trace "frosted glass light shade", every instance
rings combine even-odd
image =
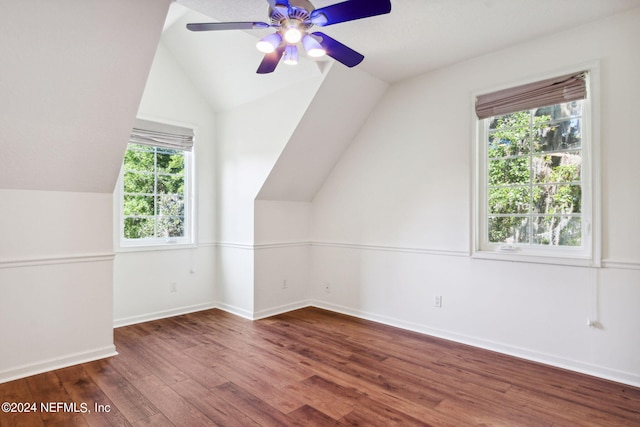
[[[266,54],[274,52],[278,47],[282,41],[282,37],[277,33],[273,33],[263,38],[257,42],[256,46],[258,50]]]
[[[321,57],[325,55],[326,51],[320,44],[316,39],[309,35],[306,35],[302,40],[303,45],[308,55],[312,57]]]
[[[294,26],[291,26],[285,31],[284,36],[285,39],[288,43],[293,44],[298,43],[302,38],[303,34],[302,34],[301,30]]]
[[[297,47],[293,45],[288,45],[285,49],[283,62],[286,64],[291,65],[296,65],[298,62],[298,54]]]

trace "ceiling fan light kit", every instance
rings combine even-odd
[[[298,61],[298,51],[296,46],[294,45],[287,45],[285,48],[283,62],[288,65],[296,65]]]
[[[255,29],[276,28],[275,32],[259,40],[256,44],[257,49],[266,54],[258,68],[257,73],[264,74],[273,72],[281,58],[286,64],[295,65],[298,61],[298,44],[301,43],[308,56],[315,58],[327,55],[349,67],[357,66],[365,58],[361,54],[321,32],[308,32],[314,26],[327,26],[343,22],[385,14],[391,11],[391,0],[350,0],[317,9],[307,0],[266,0],[269,5],[269,12],[270,23],[260,22],[236,22],[187,24],[187,28],[192,31],[248,30]]]
[[[256,46],[258,50],[266,54],[274,52],[282,42],[282,38],[279,33],[273,33],[263,38],[257,42]]]
[[[308,34],[303,37],[302,42],[305,49],[308,55],[315,58],[324,56],[326,53],[326,51],[319,42],[319,41],[314,38],[314,36]]]
[[[299,42],[302,38],[302,31],[300,31],[295,23],[293,23],[288,26],[284,33],[285,39],[289,44],[295,44]]]

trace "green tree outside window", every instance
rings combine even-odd
[[[574,102],[513,113],[489,119],[487,159],[487,230],[489,243],[565,246],[578,246],[582,245],[581,226],[582,186],[581,177],[581,123],[582,101]]]
[[[123,206],[124,220],[124,238],[129,239],[166,238],[183,237],[185,233],[185,155],[184,151],[137,144],[129,144],[124,160],[124,176],[123,180],[124,196]]]

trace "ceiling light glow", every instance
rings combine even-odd
[[[274,33],[267,36],[258,41],[256,44],[257,49],[261,52],[266,54],[274,52],[278,47],[282,41],[282,37],[278,33]]]
[[[284,34],[284,38],[288,43],[293,44],[297,43],[302,39],[302,35],[303,35],[300,29],[295,26],[291,26],[286,29],[286,30]]]
[[[310,35],[305,35],[302,40],[303,45],[307,53],[311,57],[321,57],[325,55],[326,51],[315,38]]]

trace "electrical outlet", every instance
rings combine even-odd
[[[282,281],[282,289],[287,289],[288,285],[287,281],[286,279]]]
[[[435,295],[434,305],[435,307],[440,308],[442,307],[442,296],[438,295],[436,297]]]
[[[175,282],[170,282],[169,284],[169,288],[170,292],[177,292],[177,283]]]
[[[328,282],[324,282],[323,284],[325,292],[328,293],[330,293],[330,283]]]

